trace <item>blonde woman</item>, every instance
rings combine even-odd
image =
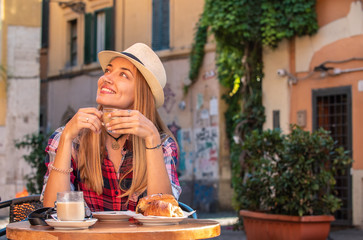
[[[135,210],[138,200],[143,196],[158,193],[164,193],[173,194],[177,199],[181,192],[175,165],[178,155],[177,144],[172,135],[159,116],[157,110],[164,102],[163,88],[166,83],[166,76],[164,67],[157,55],[146,44],[136,43],[123,52],[103,51],[98,54],[100,64],[104,72],[98,81],[97,100],[98,108],[81,108],[65,126],[56,130],[49,140],[46,150],[47,154],[46,161],[48,168],[45,178],[42,196],[45,207],[53,207],[57,192],[72,190],[83,191],[85,201],[91,211],[124,210]],[[112,120],[105,125],[102,121],[104,108],[117,108],[108,115]]]

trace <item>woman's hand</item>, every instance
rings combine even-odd
[[[87,128],[91,130],[96,133],[99,133],[101,129],[102,125],[101,119],[102,117],[102,112],[101,112],[95,108],[80,108],[78,111],[66,125],[64,130],[62,134],[66,136],[68,139],[72,140],[77,137],[81,129]]]
[[[144,139],[147,147],[152,147],[155,145],[160,144],[160,136],[157,129],[154,124],[150,120],[137,110],[119,110],[111,113],[110,117],[113,118],[110,122],[106,124],[106,130],[116,134],[131,134],[135,135]]]

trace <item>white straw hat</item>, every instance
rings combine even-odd
[[[98,58],[101,66],[104,71],[108,64],[116,57],[121,57],[126,59],[133,63],[145,78],[150,88],[155,99],[156,106],[157,108],[163,105],[164,101],[164,94],[163,89],[166,83],[166,75],[164,67],[161,61],[154,51],[148,46],[142,43],[136,43],[122,52],[110,51],[102,51],[98,53]]]

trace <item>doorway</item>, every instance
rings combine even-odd
[[[346,86],[342,87],[312,90],[313,110],[313,130],[316,130],[322,127],[330,132],[334,140],[338,142],[339,145],[344,147],[344,149],[349,151],[351,156],[352,150],[352,112],[351,90],[351,86]],[[340,172],[335,176],[336,182],[336,189],[338,193],[338,197],[342,200],[342,206],[335,214],[336,219],[334,223],[336,225],[352,225],[352,184],[350,166],[349,165],[344,173]]]

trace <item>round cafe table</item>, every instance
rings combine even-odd
[[[28,221],[17,222],[8,224],[6,228],[6,235],[8,239],[21,240],[29,240],[33,239],[40,240],[51,240],[55,239],[64,240],[69,240],[73,239],[82,240],[111,240],[115,239],[122,240],[151,240],[155,239],[162,240],[174,240],[201,239],[212,238],[220,235],[220,225],[217,221],[200,219],[186,219],[175,225],[164,225],[160,226],[135,224],[127,221],[99,221],[94,225],[87,229],[77,230],[60,230],[47,226],[31,226]]]

